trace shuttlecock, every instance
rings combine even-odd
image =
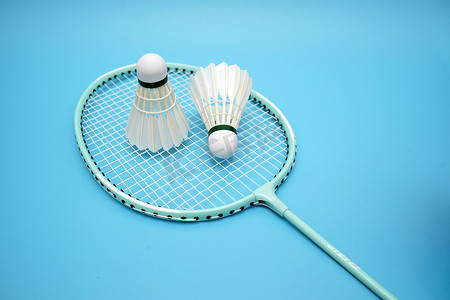
[[[237,134],[237,129],[252,88],[252,80],[249,76],[247,70],[242,70],[236,65],[229,66],[225,63],[222,63],[217,66],[212,63],[205,68],[199,68],[194,76],[190,76],[190,92],[196,106],[208,131],[208,139],[210,151],[217,157],[222,158],[229,158],[234,154],[238,146]]]
[[[162,57],[156,54],[151,53],[143,56],[138,61],[136,66],[138,83],[133,105],[130,112],[126,130],[126,136],[132,145],[136,145],[139,150],[148,149],[153,152],[155,152],[161,149],[168,150],[174,146],[179,146],[183,140],[187,139],[189,128],[189,122],[180,105],[168,81],[166,64]]]

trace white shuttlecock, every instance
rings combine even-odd
[[[217,66],[212,63],[205,68],[199,68],[194,76],[191,76],[190,85],[190,92],[196,106],[208,131],[209,138],[208,139],[210,151],[217,157],[222,158],[229,158],[234,154],[238,146],[237,134],[237,129],[252,88],[252,80],[249,76],[247,70],[242,70],[236,65],[229,66],[225,63],[222,63]]]
[[[129,117],[126,130],[126,136],[131,144],[137,146],[139,150],[148,149],[153,152],[155,152],[161,149],[168,150],[174,146],[179,146],[183,140],[188,139],[189,123],[167,79],[167,69],[165,61],[157,54],[150,53],[141,57],[136,65],[138,81],[136,93]]]

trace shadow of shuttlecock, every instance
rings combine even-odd
[[[232,157],[228,159],[219,159],[213,156],[209,152],[208,145],[205,144],[196,148],[191,152],[199,154],[193,160],[189,162],[193,164],[193,167],[189,168],[186,167],[186,162],[183,156],[175,154],[170,154],[163,159],[162,165],[166,174],[168,183],[172,185],[176,183],[181,184],[192,178],[195,178],[198,172],[201,172],[198,167],[195,161],[205,161],[204,156],[209,157],[210,161],[209,164],[213,167],[219,166],[226,167],[233,163],[234,158]],[[277,138],[278,136],[275,130],[271,129],[270,125],[264,122],[259,123],[247,128],[244,125],[240,134],[240,142],[242,147],[235,153],[235,157],[240,152],[244,156],[248,156],[256,152],[260,153],[270,150],[269,143]],[[221,150],[228,151],[232,146],[233,133],[223,136],[223,142],[213,138],[209,141],[211,145],[219,142],[222,147]]]
[[[267,144],[276,139],[277,139],[278,135],[276,131],[268,124],[264,122],[261,122],[251,127],[247,127],[243,125],[242,132],[240,135],[241,143],[243,146],[241,151],[247,156],[256,151],[263,152],[269,148]]]
[[[173,184],[181,179],[185,180],[189,180],[189,178],[191,178],[195,177],[195,172],[196,174],[197,170],[195,167],[188,169],[182,166],[182,164],[179,159],[175,157],[171,157],[162,161],[162,164],[164,169],[166,173],[168,183],[172,185]]]

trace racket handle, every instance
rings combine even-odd
[[[284,211],[283,216],[285,218],[316,244],[329,255],[373,292],[382,299],[392,300],[397,298],[366,273],[358,266],[333,246],[315,231],[288,209]]]

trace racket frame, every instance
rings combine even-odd
[[[288,121],[279,109],[270,101],[262,95],[252,89],[250,95],[250,99],[257,101],[260,106],[277,119],[279,124],[284,131],[287,142],[287,155],[285,163],[276,176],[271,180],[253,192],[237,201],[224,205],[213,208],[198,210],[178,210],[160,207],[146,203],[137,199],[117,188],[115,184],[109,181],[97,166],[86,145],[83,134],[83,130],[82,115],[87,103],[95,91],[116,77],[125,75],[127,73],[136,73],[136,64],[131,64],[111,71],[101,76],[91,83],[81,96],[76,107],[74,122],[75,135],[78,148],[85,163],[90,172],[99,185],[112,197],[121,203],[130,208],[143,214],[167,220],[178,221],[205,221],[218,219],[232,215],[254,205],[264,205],[274,210],[281,215],[287,207],[280,201],[276,197],[272,197],[275,191],[287,178],[295,163],[295,159],[297,146],[294,132]],[[167,63],[168,70],[172,70],[189,74],[195,73],[198,67],[190,65],[177,63]]]

